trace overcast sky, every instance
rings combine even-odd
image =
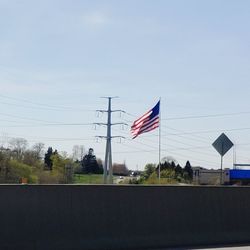
[[[105,127],[96,127],[87,124],[98,122],[107,122],[105,114],[97,117],[95,109],[107,109],[107,100],[99,98],[103,96],[120,96],[113,100],[113,108],[125,110],[129,114],[113,114],[112,122],[127,122],[129,127],[113,126],[112,135],[121,135],[127,138],[120,143],[117,139],[112,140],[113,161],[121,163],[125,161],[130,169],[143,169],[147,162],[158,162],[158,130],[139,137],[132,141],[128,130],[133,121],[154,106],[161,96],[162,126],[162,156],[172,156],[182,165],[189,159],[192,165],[213,168],[218,168],[220,164],[219,156],[210,144],[224,131],[236,145],[237,163],[250,163],[250,104],[249,100],[250,86],[250,2],[246,0],[210,0],[204,1],[182,0],[84,1],[45,0],[39,1],[19,0],[0,0],[0,132],[1,144],[7,146],[10,137],[19,137],[26,138],[31,146],[36,142],[42,142],[60,151],[67,151],[70,156],[74,145],[84,145],[86,149],[93,147],[98,158],[104,159],[105,141],[95,142],[94,135],[106,135]],[[233,149],[225,157],[225,167],[232,167]]]

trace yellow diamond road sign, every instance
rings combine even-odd
[[[232,148],[234,144],[232,142],[223,132],[215,141],[212,145],[213,145],[213,146],[220,155],[223,156]]]

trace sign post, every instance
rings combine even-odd
[[[223,156],[221,156],[221,166],[220,179],[220,184],[221,186],[223,182],[222,178],[223,180]]]
[[[214,143],[212,145],[220,155],[221,157],[221,166],[220,181],[221,186],[223,182],[223,157],[233,146],[234,145],[230,139],[223,133],[214,141]]]

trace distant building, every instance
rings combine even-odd
[[[114,175],[127,176],[129,175],[129,170],[127,169],[126,164],[120,164],[114,163],[113,166],[113,173]]]
[[[221,171],[220,169],[215,169],[217,170],[211,169],[207,169],[200,167],[192,167],[193,173],[193,183],[197,185],[220,185]],[[230,182],[230,170],[228,169],[224,169],[222,172],[222,183],[225,184],[229,184]]]
[[[246,185],[250,185],[250,172],[249,168],[248,170],[236,169],[232,169],[234,170],[230,170],[230,184]]]
[[[216,170],[212,169],[207,169],[200,167],[192,167],[193,173],[193,184],[200,185],[219,185],[220,183],[221,170],[219,169]],[[250,185],[250,170],[244,169],[246,170],[238,169],[227,169],[229,168],[222,170],[222,182],[223,184],[236,185]]]

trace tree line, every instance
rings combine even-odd
[[[74,175],[76,173],[86,174],[91,173],[102,174],[103,170],[102,161],[96,157],[93,153],[93,149],[90,149],[87,153],[83,150],[83,146],[79,146],[77,145],[73,147],[73,152],[72,156],[69,156],[64,152],[59,153],[57,150],[53,150],[50,146],[46,151],[44,143],[37,143],[28,148],[28,142],[22,138],[14,138],[9,141],[8,147],[0,147],[0,183],[20,183],[24,181],[28,183],[47,184],[73,183]]]
[[[28,183],[49,184],[73,183],[75,174],[103,174],[103,165],[102,160],[96,157],[92,148],[90,148],[87,153],[82,145],[74,145],[72,156],[68,156],[65,152],[59,152],[51,147],[48,147],[45,151],[45,145],[42,143],[37,143],[29,147],[27,141],[22,138],[13,138],[9,143],[8,147],[0,147],[0,183],[19,183],[24,180]],[[161,176],[161,184],[190,183],[192,182],[192,168],[190,163],[188,160],[185,166],[181,167],[173,158],[164,158],[160,164]],[[144,171],[140,171],[140,178],[129,182],[140,184],[159,184],[158,175],[159,169],[159,165],[155,164],[146,164]],[[122,176],[130,175],[125,163],[123,164],[113,164],[113,170],[114,174]]]
[[[160,173],[161,177],[160,182],[162,184],[167,184],[186,183],[190,183],[192,182],[193,174],[192,167],[189,161],[187,161],[184,167],[181,167],[174,159],[170,158],[171,159],[165,159],[161,162],[160,167]],[[141,175],[140,183],[147,184],[159,184],[159,164],[147,164],[144,170]]]

